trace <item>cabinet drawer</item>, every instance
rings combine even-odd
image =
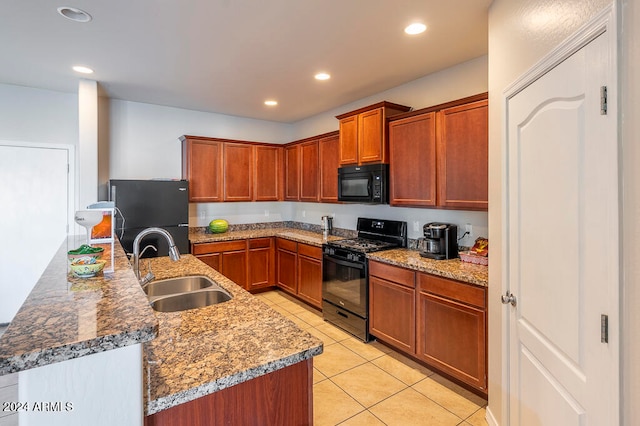
[[[418,273],[418,283],[420,291],[427,292],[468,304],[483,308],[486,306],[485,299],[485,289],[471,284],[467,284],[435,276],[428,274]]]
[[[271,245],[271,238],[257,238],[255,239],[250,239],[248,243],[248,245],[249,249],[262,248],[269,248]]]
[[[402,268],[378,262],[373,261],[369,263],[369,274],[411,288],[415,288],[415,272]]]
[[[237,241],[220,242],[206,243],[201,243],[193,244],[192,251],[192,255],[205,254],[219,252],[233,251],[242,250],[246,250],[246,240],[239,240]]]
[[[281,238],[277,238],[277,248],[293,252],[297,252],[297,244],[296,242]]]
[[[322,248],[300,243],[298,245],[298,254],[320,260],[322,260]]]

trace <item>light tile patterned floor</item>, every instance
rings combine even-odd
[[[324,353],[314,358],[314,425],[319,426],[346,425],[352,426],[381,425],[439,425],[486,426],[485,413],[486,401],[376,341],[366,344],[322,320],[321,313],[277,289],[256,295],[260,299],[324,342]]]

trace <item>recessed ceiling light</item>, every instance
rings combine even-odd
[[[80,22],[84,23],[92,20],[92,17],[86,12],[82,10],[77,8],[64,6],[65,7],[58,7],[57,10],[59,14],[68,19],[76,22]]]
[[[313,77],[318,80],[327,80],[331,78],[330,74],[322,72],[318,73]]]
[[[275,100],[266,100],[264,103],[265,105],[270,106],[274,106],[278,105],[278,102]]]
[[[73,68],[72,69],[77,72],[85,74],[92,74],[94,71],[90,68],[82,66],[73,66]]]
[[[404,29],[404,30],[406,34],[413,35],[419,34],[425,31],[426,29],[426,25],[421,23],[413,23],[409,25]]]

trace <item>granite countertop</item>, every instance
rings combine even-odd
[[[285,227],[276,227],[272,228],[266,228],[239,230],[231,230],[227,232],[218,234],[207,233],[204,228],[190,228],[189,235],[189,239],[191,243],[196,243],[219,242],[256,238],[273,237],[280,237],[299,242],[320,247],[328,241],[339,240],[347,237],[342,236],[330,235],[326,238],[320,233],[307,230]]]
[[[488,284],[488,267],[461,261],[460,259],[440,260],[434,260],[425,258],[419,255],[419,251],[404,249],[393,249],[367,254],[368,259],[389,264],[456,280],[486,287]]]
[[[154,258],[150,262],[157,279],[188,275],[203,275],[212,279],[234,296],[230,301],[198,309],[171,313],[155,312],[160,325],[158,338],[144,344],[145,380],[145,414],[149,415],[302,361],[322,353],[323,343],[222,275],[191,255],[183,255],[179,261],[171,262],[168,257]]]
[[[149,341],[157,335],[158,323],[120,245],[116,242],[114,250],[114,261],[115,271],[110,273],[100,273],[97,277],[81,279],[70,274],[67,257],[67,251],[74,249],[86,241],[84,237],[70,236],[64,241],[0,340],[0,375],[8,374],[100,352]],[[102,258],[110,258],[110,243]]]

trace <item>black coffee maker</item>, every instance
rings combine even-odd
[[[432,222],[424,225],[423,230],[425,239],[424,250],[420,252],[421,256],[432,259],[440,260],[458,258],[457,231],[457,226],[452,224]]]

